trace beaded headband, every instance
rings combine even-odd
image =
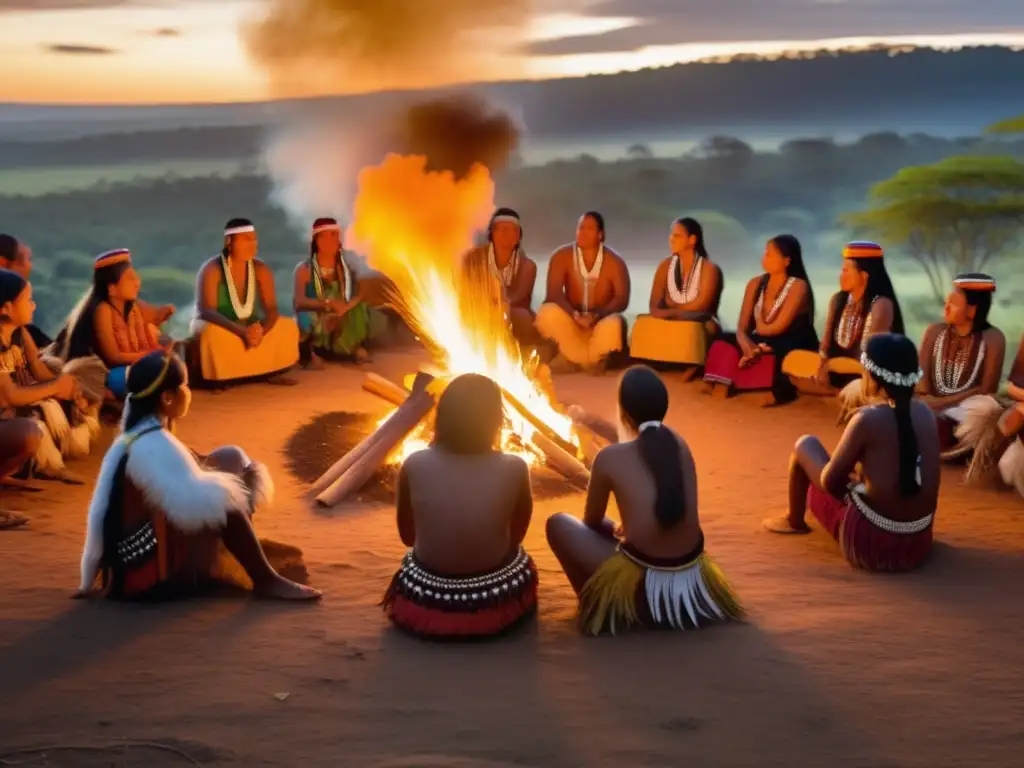
[[[843,249],[843,259],[884,258],[884,251],[878,244],[868,241],[854,241],[845,245]]]
[[[994,293],[996,290],[996,280],[988,275],[978,274],[976,275],[964,275],[956,277],[953,281],[953,285],[958,289]]]
[[[315,224],[312,229],[312,235],[314,236],[320,233],[328,231],[341,231],[341,226],[335,221],[328,222],[324,222],[319,224]]]
[[[129,249],[116,249],[105,252],[97,256],[94,261],[94,270],[98,270],[121,263],[127,262],[131,262],[131,254]]]
[[[914,387],[923,379],[924,373],[919,367],[915,373],[907,374],[902,374],[890,371],[878,365],[864,352],[860,358],[861,365],[872,375],[885,383],[899,387],[908,388]]]
[[[243,225],[227,228],[224,231],[224,236],[227,237],[239,234],[250,233],[255,233],[256,230],[254,225],[249,224],[247,225]]]
[[[128,394],[134,399],[143,399],[152,395],[162,384],[166,378],[171,364],[172,359],[174,356],[172,352],[168,352],[165,357],[163,366],[158,375],[150,385],[140,392]],[[126,379],[130,376],[131,367],[127,372]]]

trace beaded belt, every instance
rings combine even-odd
[[[117,552],[119,558],[124,565],[131,565],[147,556],[157,547],[157,539],[151,523],[148,522],[118,543]]]
[[[930,514],[915,521],[897,521],[891,520],[877,513],[864,501],[856,487],[850,489],[849,498],[861,514],[871,523],[878,528],[889,533],[900,535],[908,535],[920,533],[932,525],[934,515]]]
[[[462,578],[443,577],[425,569],[418,563],[412,551],[406,553],[395,579],[395,586],[404,597],[418,603],[431,605],[444,610],[476,610],[499,604],[522,593],[535,578],[535,568],[529,555],[521,547],[510,563],[492,573],[474,577]]]

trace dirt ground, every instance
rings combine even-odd
[[[261,535],[302,547],[312,580],[327,595],[320,605],[278,605],[237,598],[202,599],[155,607],[73,601],[90,488],[49,487],[42,495],[4,493],[3,504],[32,514],[29,528],[0,534],[0,766],[356,766],[369,768],[427,766],[861,766],[865,767],[1020,766],[1024,749],[1024,600],[1024,504],[1014,495],[963,490],[954,470],[944,476],[933,561],[918,573],[895,577],[858,573],[846,565],[827,536],[777,537],[761,531],[761,519],[784,509],[788,452],[797,437],[810,431],[836,443],[835,403],[807,399],[783,409],[761,409],[748,400],[712,401],[671,377],[671,424],[689,439],[699,466],[701,511],[709,547],[749,608],[750,623],[693,633],[638,633],[623,638],[581,639],[573,630],[573,595],[543,539],[543,520],[554,511],[582,512],[582,495],[539,500],[527,543],[542,573],[537,624],[495,643],[466,646],[426,644],[390,630],[377,604],[402,553],[390,507],[376,500],[317,512],[300,501],[304,485],[289,470],[284,448],[297,430],[317,415],[336,411],[384,414],[388,407],[360,389],[362,371],[340,367],[300,374],[302,384],[290,390],[257,385],[218,395],[199,393],[179,435],[199,452],[235,442],[271,467],[278,485],[278,503],[255,521]],[[612,414],[616,378],[569,376],[556,382],[562,401]],[[419,363],[411,353],[381,356],[374,369],[396,380]],[[98,457],[73,468],[92,478]],[[11,753],[38,746],[47,753]]]

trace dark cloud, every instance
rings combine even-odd
[[[74,44],[50,44],[43,47],[50,53],[62,55],[104,56],[119,53],[117,49],[102,46],[98,46]]]
[[[810,40],[824,38],[891,35],[995,32],[1007,32],[1024,28],[1024,3],[1020,0],[602,0],[587,7],[588,15],[636,17],[638,25],[604,34],[572,36],[530,45],[527,52],[539,55],[557,55],[631,51],[650,45],[767,40]]]

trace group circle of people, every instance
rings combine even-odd
[[[959,275],[946,301],[943,322],[928,326],[919,350],[904,334],[902,313],[878,244],[854,241],[844,248],[839,290],[829,301],[823,340],[814,328],[814,297],[797,238],[781,234],[767,242],[760,273],[747,283],[736,329],[727,333],[718,317],[724,274],[708,255],[700,223],[689,217],[671,223],[669,256],[657,268],[648,313],[637,318],[630,336],[624,315],[632,291],[626,262],[605,243],[604,219],[595,211],[580,217],[574,242],[556,250],[549,261],[545,301],[532,311],[537,266],[522,249],[522,224],[514,209],[501,208],[492,216],[485,244],[464,255],[464,268],[487,270],[501,285],[511,335],[555,370],[599,372],[630,358],[681,366],[710,393],[768,392],[775,406],[804,394],[837,397],[846,429],[833,456],[812,436],[800,438],[790,460],[788,513],[763,525],[772,533],[806,534],[809,510],[853,565],[871,571],[904,571],[920,566],[930,552],[942,460],[967,459],[969,479],[998,475],[1024,495],[1024,338],[1013,367],[1005,400],[998,396],[1006,338],[987,321],[996,281],[984,274]],[[200,268],[192,335],[183,348],[159,331],[175,309],[145,304],[128,250],[114,250],[96,257],[93,285],[53,342],[32,324],[31,250],[14,238],[0,235],[0,477],[12,482],[38,475],[76,483],[62,459],[87,453],[103,407],[120,406],[122,432],[104,458],[90,506],[79,594],[131,598],[182,594],[217,580],[229,555],[246,571],[257,594],[284,599],[315,599],[321,593],[276,573],[252,528],[253,514],[273,501],[273,484],[265,468],[234,446],[201,456],[177,441],[172,429],[189,411],[191,381],[218,388],[252,379],[293,385],[286,372],[297,363],[321,368],[326,357],[364,361],[382,303],[371,301],[343,247],[339,222],[324,218],[313,223],[309,254],[295,269],[293,306],[298,322],[278,311],[272,272],[257,256],[257,235],[251,221],[233,218],[225,227],[223,250]],[[686,440],[664,423],[669,407],[668,389],[653,368],[634,364],[620,378],[615,423],[572,407],[570,417],[609,444],[595,455],[582,519],[558,513],[546,522],[547,541],[579,598],[578,625],[587,635],[650,626],[691,629],[744,617],[741,602],[706,549],[698,512],[696,467]],[[536,610],[538,571],[522,545],[533,514],[529,469],[523,460],[498,449],[503,420],[502,392],[491,379],[469,374],[452,380],[438,400],[433,445],[407,458],[399,473],[396,504],[399,536],[409,549],[381,602],[395,625],[427,638],[501,635]],[[24,524],[20,515],[0,513],[0,528]],[[622,519],[617,525],[605,515],[613,493]],[[456,499],[444,490],[455,483],[464,490]]]

